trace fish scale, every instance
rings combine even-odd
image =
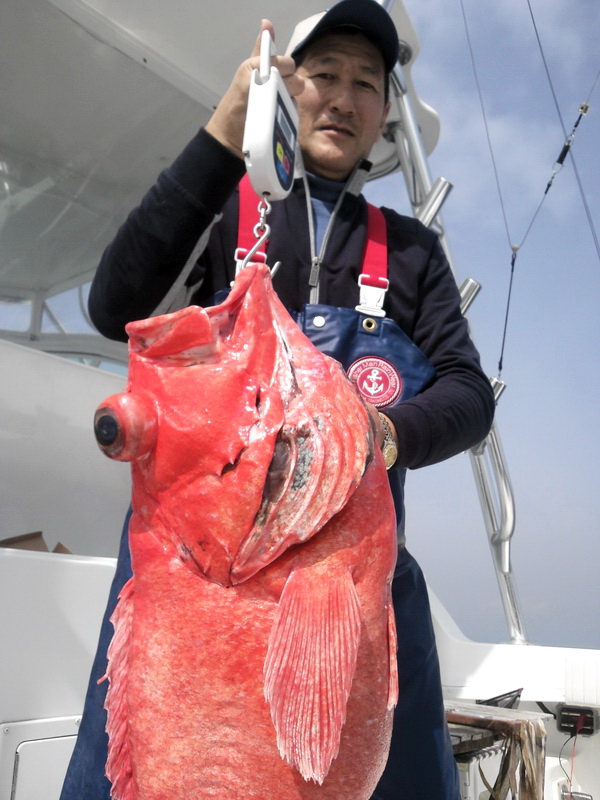
[[[242,271],[224,304],[214,308],[194,308],[130,324],[130,373],[126,392],[107,399],[96,412],[99,429],[110,418],[119,435],[101,444],[108,456],[132,462],[133,510],[129,533],[133,576],[123,589],[113,620],[115,632],[109,653],[107,702],[109,745],[108,771],[114,800],[186,800],[244,798],[288,800],[368,800],[386,763],[397,684],[391,581],[397,550],[394,511],[383,459],[374,442],[367,409],[337,363],[322,355],[299,330],[274,294],[266,267],[251,264]]]

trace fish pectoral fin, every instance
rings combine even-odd
[[[269,703],[280,755],[298,770],[304,779],[322,784],[339,750],[342,727],[346,717],[346,709],[356,665],[361,625],[361,609],[351,574],[346,566],[337,569],[309,567],[296,570],[290,574],[284,587],[270,635],[265,663],[265,697]]]

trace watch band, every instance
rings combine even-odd
[[[398,456],[398,448],[394,438],[391,426],[386,416],[382,413],[378,412],[381,421],[384,429],[384,439],[381,448],[386,468],[388,471],[395,463]]]

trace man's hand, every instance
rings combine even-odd
[[[262,32],[268,29],[274,39],[274,29],[272,23],[266,19],[261,22],[260,31],[250,58],[242,62],[225,94],[219,103],[206,127],[208,132],[239,157],[243,159],[242,146],[250,80],[253,70],[260,67],[260,45]],[[301,93],[304,87],[304,79],[295,74],[295,62],[290,56],[276,56],[272,57],[272,65],[278,69],[287,87],[289,94],[293,97]]]

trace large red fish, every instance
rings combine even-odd
[[[291,319],[273,291],[266,267],[252,264],[240,273],[228,298],[221,305],[205,309],[195,307],[129,325],[130,367],[127,392],[108,398],[96,413],[96,434],[101,447],[111,457],[132,462],[133,490],[130,544],[134,576],[124,587],[113,621],[116,630],[109,652],[107,709],[109,742],[107,770],[115,800],[294,799],[368,800],[384,767],[388,751],[393,707],[397,698],[396,643],[390,588],[396,550],[394,513],[383,460],[373,440],[368,412],[339,365],[316,350]]]

